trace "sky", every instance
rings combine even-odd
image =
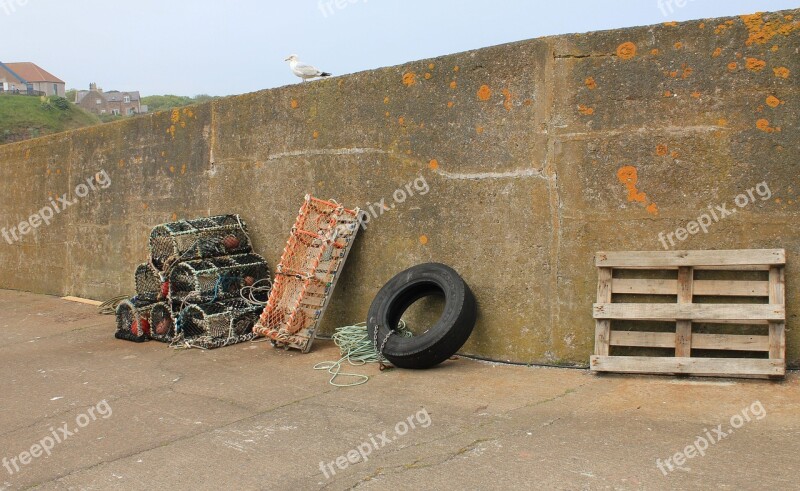
[[[0,0],[0,62],[32,61],[67,82],[67,88],[88,88],[90,81],[107,90],[141,91],[143,95],[170,94],[193,96],[198,94],[229,95],[298,83],[283,60],[290,54],[298,54],[301,60],[338,75],[548,35],[583,32],[800,7],[800,0],[563,0],[559,1],[485,0],[107,0]]]

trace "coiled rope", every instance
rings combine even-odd
[[[366,383],[371,377],[361,374],[342,372],[342,366],[345,361],[352,366],[362,366],[368,363],[379,363],[384,360],[377,352],[373,342],[369,337],[366,325],[364,322],[355,325],[345,326],[337,328],[332,338],[335,343],[339,348],[342,356],[338,361],[324,361],[313,366],[314,370],[326,370],[332,375],[328,384],[338,387],[349,387],[356,386]],[[408,330],[405,321],[401,320],[395,334],[405,337],[412,337],[412,332]],[[356,380],[350,383],[339,383],[335,380],[339,377],[349,377]]]

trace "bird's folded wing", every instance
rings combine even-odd
[[[313,66],[305,64],[299,63],[295,65],[294,70],[300,74],[313,76],[314,75],[319,75],[321,72]]]

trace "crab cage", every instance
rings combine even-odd
[[[126,300],[120,303],[116,310],[116,329],[115,338],[137,342],[144,342],[150,338],[151,330],[151,317],[153,309],[157,306],[162,305],[166,307],[165,303],[154,303],[134,297],[130,300]]]
[[[237,215],[221,215],[190,220],[182,220],[157,226],[151,231],[150,242],[151,263],[160,271],[165,271],[178,262],[229,255],[234,255],[252,252],[252,246],[245,222]]]
[[[172,342],[176,336],[175,321],[173,314],[180,306],[175,304],[171,309],[168,303],[164,302],[160,302],[153,306],[150,315],[150,338],[159,342],[168,343]]]
[[[177,327],[177,335],[174,341],[175,346],[195,347],[206,349],[212,349],[252,340],[257,336],[253,332],[253,327],[257,321],[264,305],[252,304],[240,298],[207,303],[199,305],[190,304],[181,311],[176,321]]]
[[[169,283],[170,297],[173,302],[206,303],[240,296],[242,288],[252,286],[261,280],[270,280],[270,273],[268,265],[264,258],[254,253],[228,256],[204,259],[180,263],[171,270]],[[255,298],[262,301],[266,301],[266,293],[263,298]]]
[[[135,276],[136,298],[151,302],[160,301],[166,299],[167,291],[159,273],[150,263],[139,264],[135,272]]]
[[[360,209],[349,210],[334,202],[320,200],[307,195],[281,258],[267,304],[254,330],[259,335],[268,337],[277,346],[296,348],[304,352],[309,351],[319,325],[340,273],[355,239],[360,223]]]

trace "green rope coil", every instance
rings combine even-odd
[[[335,343],[339,348],[342,356],[338,361],[327,361],[316,364],[313,370],[327,370],[332,376],[328,383],[337,387],[349,387],[364,384],[369,380],[369,375],[341,372],[342,366],[345,361],[352,366],[361,366],[370,363],[378,363],[384,360],[377,352],[368,334],[366,323],[362,323],[337,328],[332,338]],[[407,328],[405,322],[401,320],[396,333],[403,337],[412,337],[412,333]],[[339,383],[335,380],[340,376],[357,379],[350,383]]]

